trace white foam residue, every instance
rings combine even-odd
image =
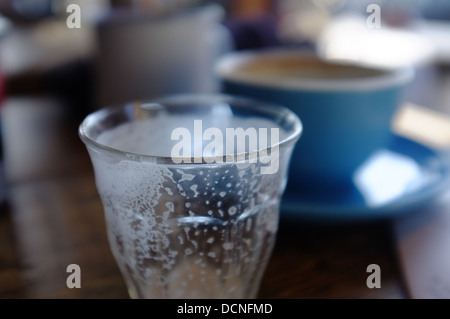
[[[265,200],[277,187],[280,178],[277,174],[261,176],[255,168],[244,168],[230,163],[223,167],[188,166],[172,167],[131,158],[112,162],[110,157],[103,158],[101,154],[94,154],[93,159],[96,175],[96,181],[103,201],[108,228],[108,235],[113,253],[130,287],[132,297],[161,298],[213,297],[242,298],[256,295],[250,286],[247,290],[245,282],[251,282],[263,270],[275,238],[278,213],[276,202]],[[158,117],[158,125],[150,125],[153,120],[144,120],[137,123],[133,127],[125,125],[99,136],[99,141],[111,147],[141,154],[164,155],[170,154],[170,133],[173,128],[186,125],[190,118],[172,122]],[[155,129],[163,127],[163,132]],[[237,268],[236,263],[243,264]]]

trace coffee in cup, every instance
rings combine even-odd
[[[302,120],[304,131],[302,139],[297,145],[291,160],[289,182],[289,187],[335,185],[351,182],[353,173],[377,150],[387,145],[392,136],[391,129],[391,121],[403,98],[403,91],[413,76],[412,67],[388,68],[361,65],[354,63],[321,60],[314,52],[295,49],[274,49],[268,50],[234,52],[226,55],[217,63],[216,72],[221,81],[223,92],[282,104],[293,110]]]

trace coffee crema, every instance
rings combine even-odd
[[[388,68],[362,64],[352,61],[324,61],[313,52],[295,51],[275,51],[253,51],[231,54],[221,59],[216,65],[215,71],[221,82],[228,82],[272,89],[279,89],[317,91],[338,91],[342,92],[369,91],[401,86],[412,78],[413,74],[412,70],[404,68]]]
[[[385,71],[373,69],[366,67],[342,63],[337,63],[326,62],[314,57],[300,57],[288,56],[284,57],[268,56],[263,56],[257,59],[248,60],[237,65],[227,74],[231,77],[246,77],[250,76],[261,77],[259,76],[269,77],[274,79],[279,78],[288,79],[286,78],[299,79],[311,79],[318,80],[322,79],[326,80],[337,79],[350,79],[371,78],[386,75]]]

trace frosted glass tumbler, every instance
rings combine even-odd
[[[88,150],[94,169],[97,188],[103,204],[110,248],[124,277],[131,298],[256,298],[262,277],[273,249],[278,228],[280,200],[286,186],[291,153],[302,132],[301,120],[287,108],[232,96],[192,94],[170,96],[149,102],[134,102],[122,106],[102,109],[87,116],[80,126],[79,133]]]

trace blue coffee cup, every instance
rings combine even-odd
[[[273,50],[241,51],[227,54],[218,61],[215,71],[222,82],[222,92],[281,104],[288,107],[296,113],[302,121],[304,129],[302,139],[298,143],[291,158],[289,184],[294,186],[337,185],[351,181],[353,173],[376,151],[386,145],[392,137],[391,124],[394,115],[403,100],[403,91],[413,78],[413,69],[409,67],[387,68],[360,65],[353,63],[321,60],[313,52],[295,49],[271,49]]]

